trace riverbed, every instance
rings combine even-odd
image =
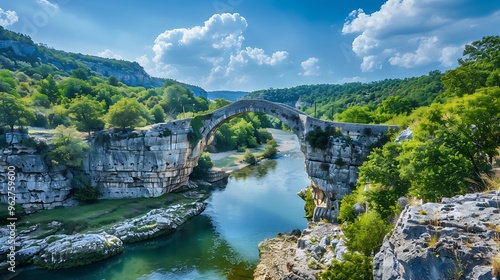
[[[295,194],[301,189],[307,187],[309,182],[304,169],[304,159],[295,135],[291,133],[280,131],[272,131],[282,150],[276,159],[263,161],[254,166],[249,166],[237,171],[232,172],[227,185],[224,189],[215,190],[207,200],[206,210],[200,215],[190,220],[178,228],[174,233],[158,238],[125,246],[123,253],[109,259],[89,265],[71,269],[52,271],[30,267],[20,273],[18,279],[49,279],[53,280],[80,279],[234,279],[253,279],[253,272],[259,260],[257,245],[266,238],[271,238],[280,232],[287,232],[293,229],[304,229],[307,224],[303,211],[304,202]]]

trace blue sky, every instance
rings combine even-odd
[[[139,62],[151,76],[165,77],[200,86],[208,90],[252,90],[289,87],[305,84],[330,83],[342,83],[356,81],[366,82],[391,78],[419,76],[436,69],[444,71],[455,67],[464,45],[488,35],[499,35],[500,17],[500,0],[324,0],[146,0],[140,1],[96,0],[26,0],[20,1],[0,0],[0,24],[8,29],[30,35],[34,41],[60,50],[110,57]]]

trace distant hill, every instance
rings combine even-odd
[[[236,101],[242,96],[249,94],[249,92],[239,91],[209,91],[207,92],[208,96],[207,98],[210,100],[213,100],[217,98],[221,98],[232,102]]]
[[[161,87],[167,81],[174,80],[152,77],[136,62],[114,59],[104,58],[96,56],[73,53],[54,49],[42,44],[35,44],[29,36],[10,31],[0,26],[0,65],[4,68],[8,70],[34,71],[43,76],[49,70],[63,76],[69,76],[74,69],[82,68],[104,77],[114,76],[121,82],[129,86],[143,86],[147,88],[156,87]],[[207,97],[206,91],[198,86],[180,83],[184,86],[190,89],[197,96]]]

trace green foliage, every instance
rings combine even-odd
[[[305,213],[305,217],[308,219],[312,219],[314,214],[314,212],[316,205],[314,201],[312,190],[312,189],[311,185],[307,190],[305,198],[304,197],[305,202],[304,209]]]
[[[214,165],[212,161],[211,160],[209,153],[205,152],[203,152],[200,156],[198,160],[198,164],[193,170],[193,171],[190,176],[191,178],[200,179],[204,177],[207,173],[213,166]]]
[[[371,112],[369,108],[366,106],[351,106],[341,113],[335,116],[335,120],[338,121],[342,122],[359,123],[370,123],[373,121],[373,117]]]
[[[366,256],[370,256],[374,253],[378,252],[382,244],[385,235],[391,230],[391,226],[386,223],[376,212],[367,212],[369,213],[361,214],[359,218],[350,223],[343,224],[342,230],[344,234],[346,246],[350,252],[358,252]]]
[[[162,107],[158,104],[156,104],[150,111],[150,112],[153,117],[155,123],[161,123],[165,122],[166,116],[166,115]]]
[[[129,98],[123,98],[109,108],[109,110],[106,116],[107,121],[111,127],[118,127],[124,130],[128,127],[142,126],[146,125],[146,117],[150,116],[146,108],[135,99]]]
[[[78,137],[79,133],[73,128],[67,128],[63,126],[58,126],[56,129],[56,133],[52,141],[54,148],[47,153],[47,158],[57,165],[66,165],[72,167],[79,167],[86,155],[89,145],[82,140],[82,139]]]
[[[256,164],[257,162],[256,158],[252,152],[248,149],[249,148],[245,149],[244,159],[243,160],[247,163],[252,164]]]
[[[389,142],[381,148],[377,148],[372,151],[368,158],[359,169],[359,177],[357,183],[358,190],[366,190],[364,194],[371,210],[377,211],[384,220],[395,214],[396,206],[398,198],[407,194],[410,184],[408,180],[401,178],[400,173],[401,166],[399,157],[402,152],[401,144]]]
[[[7,93],[0,92],[0,126],[9,126],[12,133],[15,125],[24,125],[28,124],[30,120],[34,119],[34,114],[31,109],[27,108],[20,99]]]
[[[265,146],[264,152],[262,156],[265,158],[273,158],[277,155],[278,151],[277,146],[278,146],[275,140],[273,139],[269,140],[268,140],[266,145]]]
[[[74,99],[73,99],[67,111],[71,120],[75,123],[76,127],[79,131],[84,131],[89,133],[89,136],[91,131],[102,130],[104,127],[104,121],[102,120],[103,116],[104,108],[103,104],[97,101],[86,96],[80,96]]]
[[[57,103],[60,98],[60,94],[59,89],[52,75],[48,75],[46,79],[42,80],[40,83],[40,87],[39,92],[40,94],[44,94],[48,99],[50,103],[55,104]]]
[[[373,279],[373,261],[372,257],[356,253],[348,252],[343,255],[343,261],[339,261],[338,259],[334,259],[328,269],[319,275],[319,280],[369,280]]]
[[[339,214],[337,218],[338,222],[340,223],[349,222],[353,222],[357,217],[354,211],[354,205],[356,204],[358,195],[356,191],[354,191],[354,192],[348,195],[344,196],[340,204]]]
[[[109,76],[108,80],[108,84],[112,86],[116,86],[115,87],[119,85],[118,83],[119,83],[118,79],[114,76],[113,75]]]
[[[320,127],[315,127],[315,129],[308,132],[305,139],[309,144],[312,147],[316,149],[326,149],[328,144],[329,138],[330,136],[337,137],[342,135],[339,131],[334,128],[330,127],[327,127],[324,132]]]
[[[71,182],[71,185],[74,190],[74,196],[77,201],[84,203],[93,203],[97,201],[102,194],[100,188],[91,184],[90,177],[82,172],[78,172],[73,178]]]

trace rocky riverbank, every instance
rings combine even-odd
[[[131,219],[127,219],[110,225],[103,225],[101,230],[68,234],[56,234],[64,231],[67,224],[55,220],[47,225],[35,224],[24,230],[17,232],[14,260],[12,264],[6,259],[11,251],[9,244],[10,230],[4,227],[0,228],[0,273],[15,265],[15,272],[25,265],[34,264],[39,267],[51,269],[61,269],[84,265],[106,259],[122,252],[125,244],[157,237],[171,232],[192,217],[201,213],[206,208],[203,202],[207,197],[207,192],[203,190],[189,190],[182,193],[188,202],[180,202],[164,207],[151,210],[147,213]],[[66,209],[71,212],[71,207]]]
[[[341,237],[342,233],[338,225],[320,222],[309,224],[307,229],[301,231],[295,230],[287,234],[280,234],[275,238],[265,240],[259,244],[260,261],[254,273],[254,279],[263,280],[292,279],[311,280],[316,279],[315,275],[325,270],[328,264],[335,258],[341,259],[346,249],[343,241]]]

